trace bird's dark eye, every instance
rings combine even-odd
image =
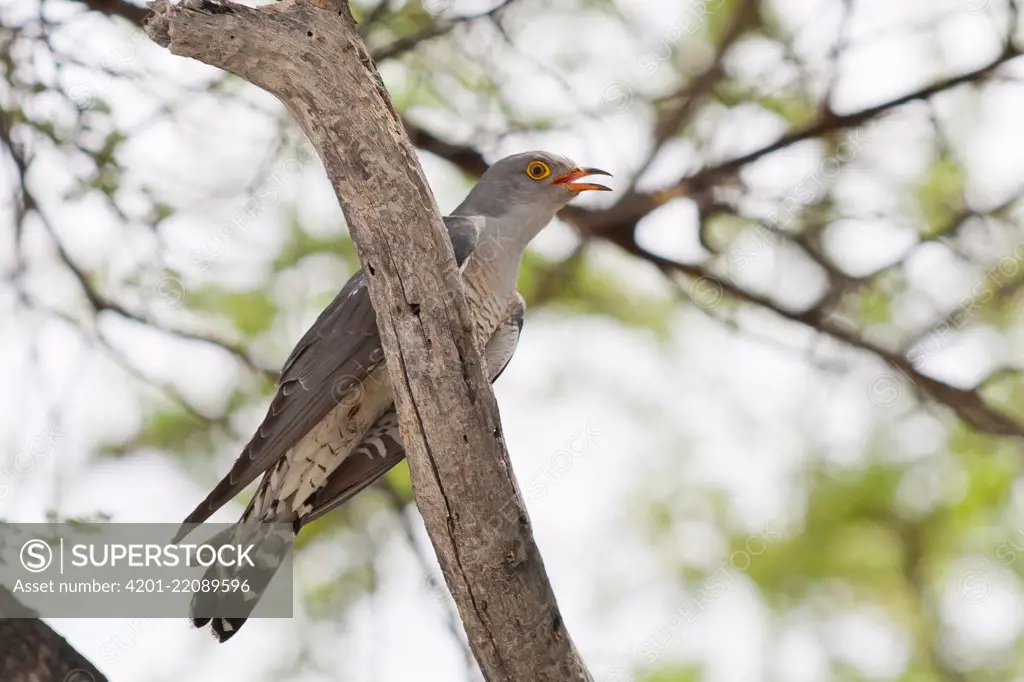
[[[550,168],[546,163],[539,161],[532,161],[528,166],[526,170],[529,177],[535,180],[540,180],[549,176],[551,172]]]

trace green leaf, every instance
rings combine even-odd
[[[1024,371],[1017,369],[1007,369],[996,373],[986,379],[981,388],[982,396],[991,404],[1006,414],[1014,418],[1024,425]]]
[[[801,128],[809,125],[819,117],[819,107],[808,97],[802,94],[795,94],[788,96],[776,95],[762,97],[757,100],[762,107],[778,115],[794,128]]]
[[[644,673],[639,679],[645,682],[699,682],[706,677],[700,667],[691,664],[679,663],[666,663],[652,668]]]
[[[392,490],[397,494],[399,498],[408,503],[413,501],[413,492],[410,472],[407,461],[403,459],[404,460],[390,470],[385,476],[386,484],[391,486]]]
[[[891,296],[872,288],[864,291],[858,298],[858,319],[866,326],[885,324],[891,321],[892,313],[892,301]]]
[[[354,267],[359,267],[359,259],[350,236],[346,233],[333,234],[325,237],[314,237],[304,230],[296,213],[292,211],[287,217],[289,226],[289,231],[287,240],[273,263],[274,270],[278,272],[296,266],[301,260],[310,255],[320,253],[328,253],[336,255]]]
[[[254,335],[267,330],[271,325],[277,313],[277,306],[267,295],[259,291],[231,291],[215,285],[207,285],[190,294],[189,301],[191,307],[227,317],[239,331],[246,335]]]
[[[942,156],[931,165],[917,191],[917,200],[924,219],[922,237],[933,238],[945,232],[954,221],[955,217],[964,210],[964,173],[961,167],[947,156]]]
[[[207,454],[214,452],[213,436],[210,422],[199,418],[193,414],[176,406],[160,406],[151,409],[145,418],[141,430],[132,438],[125,442],[105,445],[99,450],[103,455],[115,457],[123,456],[137,450],[151,448],[184,455]]]

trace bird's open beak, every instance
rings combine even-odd
[[[552,180],[552,184],[563,185],[571,191],[579,192],[586,191],[612,191],[611,188],[595,183],[580,183],[575,181],[586,176],[597,175],[602,175],[611,177],[611,173],[597,168],[578,168],[573,169],[570,173]]]

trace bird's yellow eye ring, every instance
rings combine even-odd
[[[547,164],[541,161],[533,160],[527,167],[526,172],[529,177],[534,180],[541,180],[547,177],[551,174],[551,169]]]

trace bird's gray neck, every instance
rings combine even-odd
[[[500,207],[500,211],[487,212],[486,207],[474,206],[472,193],[453,213],[453,215],[482,216],[486,219],[471,261],[479,275],[486,277],[501,295],[510,297],[515,290],[522,257],[528,244],[554,218],[554,210],[549,211],[539,210],[536,205],[511,203]]]

